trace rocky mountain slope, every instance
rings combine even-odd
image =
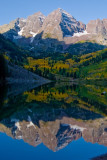
[[[62,51],[70,45],[76,43],[80,41],[93,41],[100,44],[107,45],[107,19],[100,20],[100,19],[90,21],[87,25],[86,25],[81,22],[76,20],[75,18],[65,11],[59,8],[51,13],[46,17],[40,12],[38,12],[28,17],[27,19],[19,18],[9,23],[2,26],[0,26],[0,33],[14,42],[19,45],[34,51],[39,49],[39,51],[47,51],[50,47],[50,51],[54,50],[55,51]]]
[[[45,19],[45,16],[40,12],[39,12],[35,13],[36,14],[30,16],[26,19],[20,18],[15,19],[17,20],[12,21],[8,24],[6,24],[2,26],[0,26],[0,33],[5,35],[5,37],[10,39],[12,40],[16,39],[20,39],[24,37],[33,37],[36,32],[38,32],[38,30],[42,27],[44,19]]]
[[[46,18],[43,24],[41,31],[43,31],[43,38],[50,37],[48,38],[53,38],[57,39],[56,38],[60,41],[64,41],[63,40],[64,37],[73,36],[74,34],[75,33],[82,32],[84,31],[86,27],[83,23],[76,20],[75,18],[65,11],[59,8],[59,9],[56,10],[49,14]]]
[[[19,84],[22,83],[37,83],[41,85],[42,84],[44,84],[50,82],[50,81],[33,73],[23,68],[13,64],[9,64],[8,62],[8,76],[6,78],[8,84],[19,83]]]
[[[24,116],[25,119],[21,121],[15,117],[14,116],[10,118],[4,119],[4,120],[0,122],[0,132],[4,132],[5,133],[9,136],[15,139],[19,139],[18,140],[22,139],[30,145],[34,146],[35,147],[42,143],[46,146],[51,150],[55,152],[62,149],[67,146],[67,145],[73,141],[77,140],[83,137],[86,142],[96,143],[107,146],[107,140],[106,135],[107,137],[106,127],[106,123],[107,125],[106,119],[95,120],[93,123],[90,120],[89,122],[79,121],[75,119],[66,117],[63,117],[61,120],[57,119],[54,121],[47,121],[47,122],[39,120],[39,127],[36,123],[36,114],[33,112],[32,114],[32,110],[28,110],[28,113]],[[23,116],[19,114],[18,116]]]
[[[102,19],[104,20],[96,19],[98,20],[94,20],[90,21],[87,25],[87,29],[86,27],[87,32],[96,36],[97,37],[96,41],[99,43],[106,45],[107,45],[107,19]]]
[[[0,84],[4,84],[2,83],[7,82],[8,84],[13,83],[35,83],[35,82],[39,84],[43,84],[49,82],[49,81],[44,78],[41,77],[21,67],[20,68],[22,62],[23,64],[25,60],[28,52],[24,50],[23,50],[12,42],[8,40],[5,39],[4,36],[0,35]],[[17,62],[17,66],[16,64]],[[18,66],[19,64],[20,66]]]

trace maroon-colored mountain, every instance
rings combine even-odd
[[[100,20],[100,19],[90,21],[87,25],[83,24],[82,22],[78,21],[71,15],[62,9],[59,8],[51,13],[46,17],[40,12],[38,12],[28,17],[27,19],[19,18],[9,23],[2,26],[0,26],[0,33],[4,35],[7,39],[8,38],[20,46],[30,49],[31,49],[35,50],[39,48],[42,50],[47,50],[48,47],[57,51],[58,46],[62,46],[60,50],[62,50],[67,47],[71,44],[74,44],[80,41],[93,41],[99,44],[106,45],[107,45],[107,19]]]

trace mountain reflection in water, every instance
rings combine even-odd
[[[54,84],[50,84],[41,86],[31,90],[25,91],[25,88],[19,92],[18,88],[21,89],[21,86],[16,86],[18,87],[14,93],[15,86],[10,86],[6,89],[2,88],[2,92],[0,94],[0,132],[6,133],[6,134],[14,139],[18,139],[18,140],[22,139],[30,145],[35,147],[42,143],[51,150],[55,152],[60,150],[64,148],[69,144],[74,141],[83,138],[87,142],[91,142],[92,144],[97,143],[100,145],[103,145],[107,147],[107,87],[102,85],[98,86],[88,84],[82,85],[77,85],[63,84],[58,83]],[[104,92],[106,93],[103,96],[102,93]]]

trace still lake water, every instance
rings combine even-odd
[[[0,160],[34,160],[32,159],[41,160],[97,160],[103,155],[107,160],[107,85],[95,85],[93,84],[77,85],[66,83],[58,83],[54,84],[50,84],[37,87],[34,88],[30,86],[27,88],[23,85],[19,85],[9,86],[5,88],[3,86],[0,90]]]

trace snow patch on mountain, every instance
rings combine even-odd
[[[24,22],[28,21],[25,19],[20,20],[23,22]]]
[[[30,34],[34,37],[36,36],[38,32],[36,33],[35,33],[31,31],[30,30]]]
[[[91,34],[89,33],[85,30],[86,31],[74,33],[73,36],[71,35],[65,35],[65,37],[81,37],[81,36]]]
[[[34,38],[38,33],[39,32],[36,33],[32,32],[31,30],[30,33],[33,37],[31,37],[31,42],[30,40],[31,44],[34,40]]]
[[[77,37],[76,36],[78,37],[89,34],[86,30],[82,32],[74,33],[73,37]]]
[[[28,123],[27,128],[31,127],[32,125],[36,130],[36,128],[33,122],[32,121],[30,116],[28,116],[29,125]]]
[[[72,129],[83,131],[87,128],[85,128],[75,125],[67,124],[61,124],[64,126],[68,126]]]
[[[24,30],[24,26],[18,33],[18,35],[22,36]]]
[[[17,139],[21,140],[22,138],[23,140],[23,136],[17,136]]]
[[[21,127],[18,119],[11,119],[11,122],[15,122],[15,126],[20,130],[21,130]]]
[[[21,129],[21,127],[19,122],[16,122],[15,125],[20,131]]]
[[[17,36],[13,36],[13,38],[17,40],[17,39],[21,39],[22,37],[22,35],[24,31],[24,27],[19,31]]]
[[[85,128],[75,125],[70,125],[70,128],[73,129],[80,130],[82,132],[87,128]]]

